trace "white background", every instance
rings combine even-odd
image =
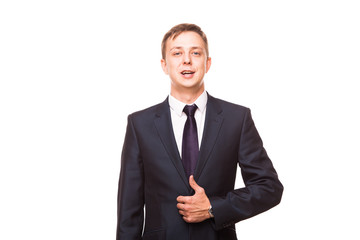
[[[237,224],[238,239],[359,239],[359,151],[360,119],[359,108],[360,52],[360,9],[358,1],[305,0],[301,1],[147,1],[70,0],[56,1],[35,0],[31,1],[3,0],[0,6],[0,240],[25,239],[52,240],[77,239],[115,239],[117,184],[120,165],[120,156],[128,114],[163,101],[169,92],[169,80],[160,67],[160,43],[165,32],[178,23],[189,22],[199,24],[207,34],[213,64],[205,79],[208,92],[214,96],[252,108],[254,120],[285,189],[281,204],[268,212]]]

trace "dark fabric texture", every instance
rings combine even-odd
[[[194,105],[185,105],[183,112],[187,115],[187,119],[184,127],[182,145],[182,160],[183,164],[187,177],[194,174],[195,169],[197,160],[198,160],[199,150],[197,127],[196,121],[194,116],[198,106]]]
[[[199,185],[204,188],[213,208],[214,218],[200,223],[190,224],[184,221],[178,211],[176,198],[180,195],[189,196],[195,194],[189,184],[189,180],[182,163],[173,132],[168,98],[162,103],[144,110],[129,115],[125,139],[121,159],[121,169],[119,181],[118,202],[118,219],[116,240],[152,239],[183,240],[236,240],[235,223],[254,216],[275,206],[280,202],[283,191],[283,187],[273,166],[265,150],[248,108],[237,105],[209,96],[207,105],[204,129],[198,159],[194,172],[194,178]],[[237,166],[241,167],[241,172],[245,187],[234,189]]]

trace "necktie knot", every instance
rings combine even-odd
[[[195,112],[197,108],[198,107],[194,104],[192,105],[186,105],[183,110],[183,111],[188,117],[190,116],[194,116]]]

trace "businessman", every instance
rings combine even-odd
[[[198,26],[193,24],[181,24],[174,27],[165,34],[162,43],[162,54],[161,65],[163,70],[170,78],[171,83],[170,94],[164,102],[141,111],[129,115],[125,139],[122,153],[118,197],[118,207],[117,240],[133,240],[137,239],[152,240],[236,240],[235,223],[254,216],[275,206],[280,202],[283,189],[276,172],[263,146],[262,141],[256,129],[249,109],[213,97],[205,91],[204,76],[211,68],[207,37]],[[240,166],[245,188],[234,189],[237,165]]]

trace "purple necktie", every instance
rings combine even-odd
[[[194,174],[194,172],[198,158],[199,152],[198,142],[197,129],[196,121],[194,117],[195,112],[197,108],[198,107],[194,104],[195,105],[186,105],[184,108],[183,112],[187,115],[187,119],[185,125],[183,134],[182,151],[182,160],[185,171],[187,175],[187,177]]]

